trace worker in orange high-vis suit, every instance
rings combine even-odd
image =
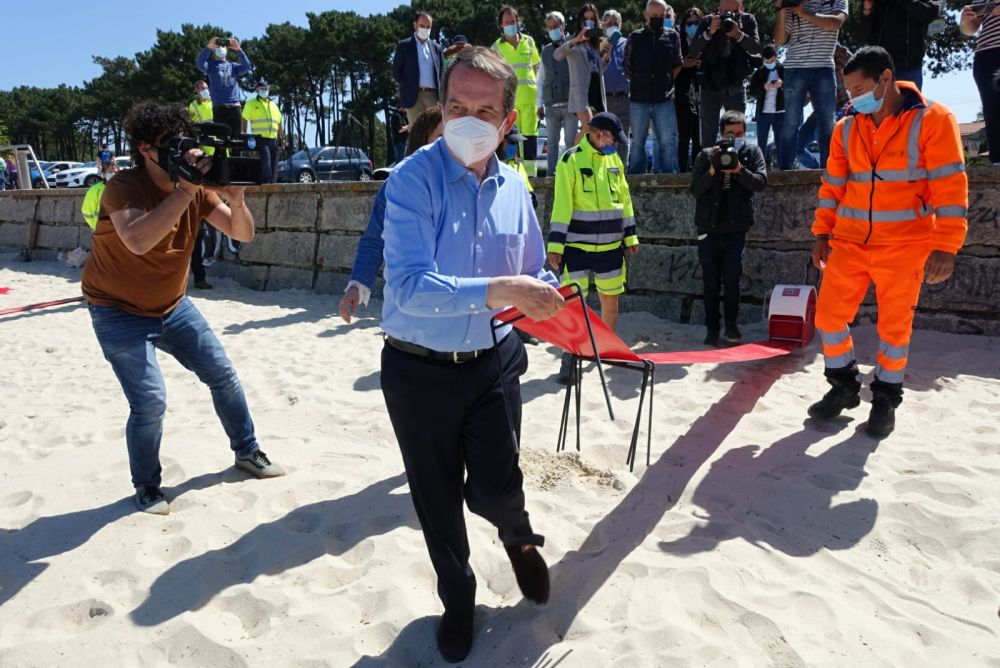
[[[822,399],[808,409],[810,417],[829,420],[860,403],[860,383],[849,326],[871,283],[875,284],[880,342],[872,384],[872,407],[865,430],[879,439],[891,433],[895,425],[895,410],[902,401],[902,389],[914,314],[923,282],[939,283],[952,276],[956,253],[964,243],[967,227],[968,186],[958,125],[953,113],[941,104],[926,100],[913,83],[895,81],[892,59],[882,47],[863,47],[844,66],[843,79],[852,103],[847,115],[835,126],[812,229],[816,237],[811,260],[823,273],[815,321],[822,340],[826,378],[832,387]]]

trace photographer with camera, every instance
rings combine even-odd
[[[109,182],[102,196],[92,254],[82,273],[82,289],[102,351],[114,370],[131,408],[125,433],[136,506],[140,511],[167,515],[170,507],[162,491],[159,452],[166,406],[165,384],[155,356],[156,348],[169,353],[210,388],[215,409],[229,439],[236,467],[262,479],[285,474],[259,448],[244,393],[232,363],[199,311],[185,296],[188,266],[201,218],[234,239],[247,242],[254,238],[254,220],[244,200],[243,186],[203,186],[172,176],[182,172],[196,179],[211,173],[212,160],[199,149],[171,150],[170,146],[196,145],[196,141],[174,137],[190,131],[189,116],[184,106],[145,102],[132,106],[123,123],[136,168],[121,173]]]
[[[981,98],[988,142],[990,163],[994,165],[1000,164],[1000,92],[995,77],[1000,68],[1000,3],[990,0],[967,5],[962,10],[960,21],[960,29],[963,35],[977,38],[973,60],[973,76]]]
[[[861,15],[856,36],[861,43],[884,47],[891,56],[896,67],[896,80],[914,82],[919,90],[923,83],[922,67],[927,45],[928,27],[941,15],[944,0],[861,0]]]
[[[803,120],[805,98],[808,93],[817,120],[821,170],[826,165],[836,106],[836,75],[834,55],[837,46],[839,30],[847,19],[848,0],[774,0],[779,12],[774,31],[776,46],[789,44],[785,59],[783,85],[786,114],[779,144],[779,167],[783,170],[792,169],[796,151],[798,130]]]
[[[196,58],[195,65],[208,79],[210,95],[213,107],[213,121],[229,126],[233,137],[241,133],[241,108],[238,78],[251,71],[252,67],[248,57],[241,49],[239,41],[235,38],[212,37]],[[241,62],[237,63],[228,60],[227,56],[230,49],[238,54]]]
[[[749,94],[756,99],[755,114],[757,144],[765,154],[766,159],[775,157],[767,152],[769,134],[773,131],[776,151],[780,143],[780,138],[784,120],[784,94],[782,90],[784,71],[783,65],[777,60],[777,51],[773,45],[769,44],[762,48],[763,65],[751,77],[748,89]]]
[[[688,57],[701,60],[701,112],[702,146],[712,146],[716,141],[720,111],[736,110],[744,112],[746,104],[744,82],[752,71],[751,57],[760,53],[762,46],[759,39],[757,21],[753,14],[743,12],[741,0],[721,0],[717,11],[703,19],[691,44]]]
[[[763,152],[758,145],[746,143],[746,118],[742,112],[732,110],[724,113],[719,123],[722,138],[715,147],[704,149],[695,159],[690,189],[696,198],[695,223],[698,236],[698,253],[703,276],[706,331],[705,345],[716,346],[720,344],[719,313],[720,289],[723,296],[723,316],[725,327],[722,342],[728,345],[741,343],[741,334],[737,326],[745,235],[754,222],[755,194],[764,190],[767,184],[767,170]]]

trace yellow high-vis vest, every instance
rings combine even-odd
[[[282,115],[276,104],[269,99],[263,100],[257,97],[246,100],[241,117],[249,122],[249,133],[269,139],[277,138],[282,122]]]
[[[515,106],[519,107],[529,105],[534,109],[537,94],[536,69],[540,62],[540,55],[533,39],[528,35],[520,34],[520,39],[516,48],[511,45],[501,37],[492,45],[492,49],[500,54],[513,68],[518,80],[518,85],[515,102]]]

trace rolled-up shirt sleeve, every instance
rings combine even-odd
[[[433,198],[426,179],[422,178],[418,169],[404,168],[392,174],[386,186],[386,211],[383,238],[385,242],[385,278],[391,297],[402,313],[424,317],[467,315],[488,311],[486,304],[488,278],[457,277],[440,273],[435,258],[435,250],[437,245]]]

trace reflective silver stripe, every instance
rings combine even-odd
[[[878,351],[889,358],[898,360],[907,358],[909,345],[903,346],[897,346],[880,341]]]
[[[571,232],[567,235],[566,243],[606,244],[612,243],[622,240],[623,236],[621,232],[614,233],[592,234],[582,234]]]
[[[899,182],[907,182],[920,180],[927,178],[927,173],[924,169],[908,170],[877,170],[876,177],[876,181]],[[854,182],[870,183],[873,179],[872,172],[867,172],[851,173],[848,178]]]
[[[919,139],[923,118],[928,108],[921,108],[916,111],[915,116],[910,127],[907,143],[908,159],[908,165],[911,172],[916,171],[918,167],[919,153]]]
[[[613,209],[611,210],[587,211],[574,210],[572,216],[572,220],[587,221],[598,221],[622,219],[622,209]]]
[[[894,371],[888,371],[879,365],[876,365],[875,374],[876,379],[889,383],[902,383],[904,379],[904,370]]]
[[[825,365],[827,369],[843,368],[849,366],[855,359],[854,352],[853,349],[841,355],[833,357],[825,357]]]
[[[955,162],[938,167],[933,169],[927,170],[926,177],[930,180],[938,179],[960,173],[965,172],[965,164],[961,162]]]
[[[828,209],[836,209],[839,203],[838,200],[832,199],[820,199],[818,203],[817,208]]]
[[[846,185],[847,181],[847,177],[836,177],[830,174],[828,171],[824,170],[822,177],[825,181],[831,185],[836,186],[842,186]]]
[[[583,270],[581,271],[567,272],[566,275],[570,280],[578,280],[582,278],[587,278],[589,274],[589,270]]]
[[[631,216],[623,218],[623,227],[626,228],[630,227],[635,225],[635,221],[633,216]]]
[[[550,222],[550,233],[567,233],[569,224],[562,222]]]
[[[871,222],[904,222],[916,220],[927,216],[930,212],[930,208],[924,207],[919,211],[911,209],[880,211],[872,211],[843,206],[838,209],[837,215],[842,217],[865,221],[869,221],[869,214]]]
[[[518,63],[511,66],[515,69],[526,69],[530,67],[530,63]]]
[[[939,217],[950,217],[967,218],[967,207],[956,205],[937,207],[934,211],[935,215]]]
[[[599,280],[607,280],[617,278],[622,275],[622,268],[617,269],[609,272],[599,273],[595,273],[595,278]]]
[[[842,141],[845,160],[849,166],[850,165],[849,154],[849,139],[854,120],[853,116],[846,116],[842,128]]]
[[[518,79],[518,85],[535,85],[537,80],[533,79]]]
[[[836,332],[826,332],[821,330],[817,330],[820,334],[822,342],[827,345],[835,345],[843,342],[850,338],[850,328],[844,328],[846,329]]]

